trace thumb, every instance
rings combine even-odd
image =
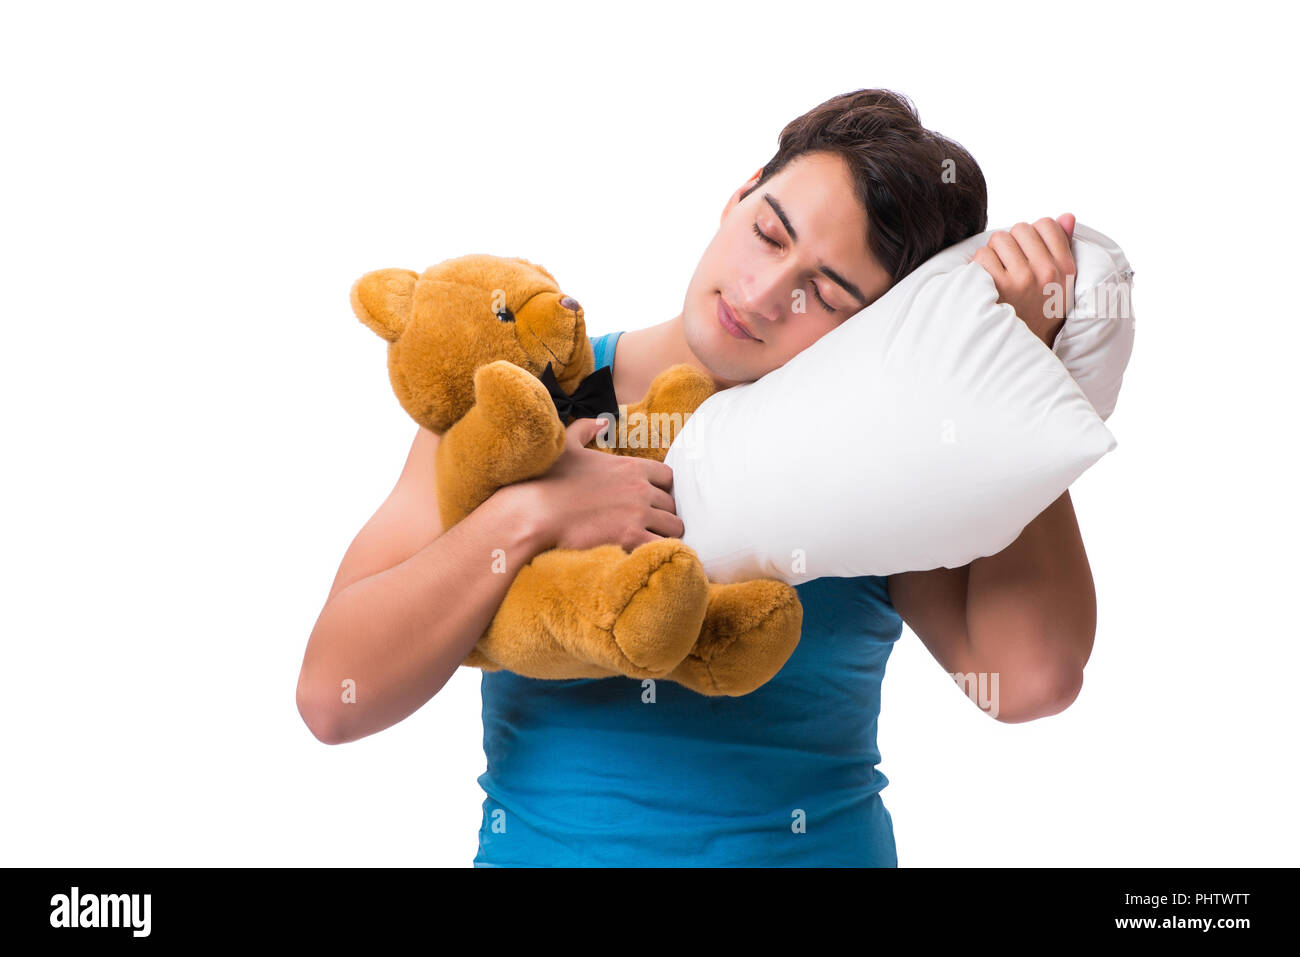
[[[568,432],[578,443],[582,447],[587,446],[602,430],[605,426],[605,420],[600,418],[583,418],[574,421],[568,428]]]
[[[1072,239],[1074,229],[1076,222],[1075,216],[1069,212],[1057,217],[1057,221],[1062,227],[1066,234],[1068,239]]]

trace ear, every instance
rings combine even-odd
[[[358,318],[380,336],[390,342],[397,341],[410,320],[412,312],[413,292],[419,275],[411,270],[391,268],[368,272],[353,284],[350,297],[353,309]]]

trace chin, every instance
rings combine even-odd
[[[754,356],[741,354],[742,348],[765,345],[737,340],[720,327],[712,311],[701,313],[688,311],[685,316],[684,329],[686,341],[691,351],[716,379],[737,383],[753,381],[763,374],[763,370],[754,368]]]

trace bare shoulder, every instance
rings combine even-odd
[[[340,591],[357,581],[393,567],[409,558],[443,533],[435,491],[435,457],[440,437],[422,427],[418,427],[403,468],[392,490],[355,537],[343,558],[330,591],[327,601]]]

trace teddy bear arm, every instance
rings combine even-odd
[[[436,454],[436,477],[439,506],[446,528],[461,520],[501,487],[545,474],[563,450],[564,430],[556,424],[558,430],[541,441],[535,433],[520,437],[517,424],[500,422],[478,405],[442,435]]]
[[[661,372],[653,381],[644,398],[628,407],[624,429],[628,440],[610,449],[617,454],[664,461],[669,446],[691,415],[715,390],[712,380],[691,365],[679,364]]]
[[[716,390],[712,380],[700,370],[685,364],[677,364],[656,376],[642,402],[653,411],[692,413]]]

